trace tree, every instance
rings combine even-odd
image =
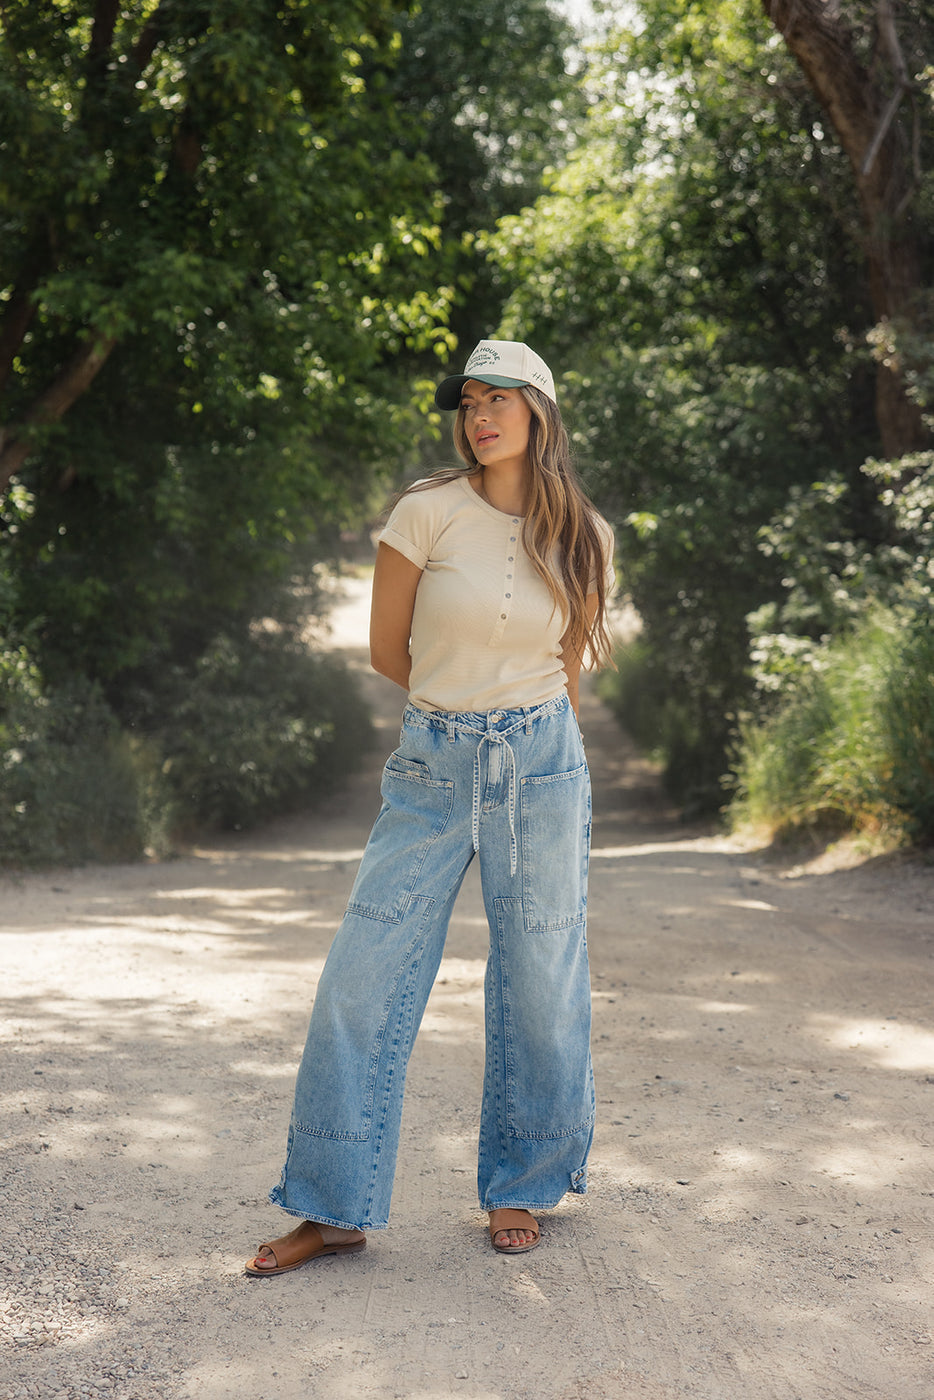
[[[921,161],[923,128],[930,134],[931,122],[921,83],[922,71],[929,62],[934,12],[924,3],[908,9],[888,0],[850,5],[850,15],[822,0],[762,0],[764,12],[782,35],[837,134],[851,166],[859,203],[871,301],[877,322],[916,323],[922,310],[920,294],[930,282],[934,252],[930,218],[919,198],[924,177]],[[909,398],[898,361],[881,355],[877,371],[876,412],[884,452],[893,457],[918,449],[928,438],[918,406]]]
[[[392,103],[365,88],[359,74],[365,55],[392,47],[398,8],[391,0],[260,0],[150,0],[123,7],[110,0],[80,6],[7,0],[0,12],[0,149],[4,153],[1,276],[5,306],[0,332],[1,490],[41,444],[64,440],[53,429],[89,389],[118,347],[173,340],[180,369],[208,337],[234,380],[241,373],[255,389],[258,357],[239,344],[238,313],[252,318],[281,374],[284,358],[275,343],[290,340],[289,380],[323,401],[337,380],[375,362],[407,332],[442,320],[443,303],[412,305],[394,275],[397,262],[410,265],[433,237],[431,174],[425,160],[395,151]]]
[[[501,297],[475,240],[495,227],[497,220],[532,204],[541,192],[546,171],[563,166],[583,121],[587,105],[581,81],[584,61],[570,24],[545,0],[456,0],[444,5],[421,4],[400,18],[400,47],[384,78],[411,155],[424,154],[431,162],[440,199],[438,218],[444,282],[453,290],[449,326],[464,350],[488,333],[499,317]]]
[[[418,273],[436,255],[436,201],[430,165],[421,155],[400,150],[392,97],[360,79],[364,57],[394,48],[399,10],[387,0],[246,3],[242,0],[37,6],[6,0],[0,54],[0,142],[3,152],[0,257],[3,440],[0,480],[17,474],[23,491],[6,506],[2,546],[16,579],[20,616],[41,622],[32,630],[47,672],[87,672],[107,682],[148,657],[193,658],[217,630],[278,610],[272,597],[307,554],[365,498],[370,477],[356,466],[361,440],[378,414],[385,439],[405,414],[385,409],[386,367],[403,342],[428,345],[444,331],[447,297],[432,275]]]
[[[873,368],[863,338],[873,319],[850,221],[847,173],[835,142],[823,129],[817,104],[777,39],[768,45],[757,6],[730,0],[714,5],[657,0],[642,6],[638,29],[611,36],[593,73],[592,119],[573,158],[533,208],[503,222],[491,245],[491,259],[510,294],[502,329],[532,340],[560,370],[580,460],[594,495],[618,522],[622,578],[644,622],[638,671],[630,687],[648,724],[639,737],[667,754],[670,786],[684,799],[719,805],[735,713],[750,699],[747,613],[781,594],[781,565],[758,551],[759,531],[782,509],[791,488],[841,472],[854,486],[846,498],[853,529],[870,538],[879,526],[859,464],[878,445],[871,402]]]
[[[479,278],[469,216],[491,220],[520,187],[531,192],[540,162],[563,145],[550,123],[568,86],[559,51],[568,31],[541,0],[418,8],[407,0],[0,0],[0,808],[8,800],[7,848],[29,846],[18,807],[42,808],[34,794],[56,787],[59,757],[33,776],[22,771],[60,735],[56,755],[71,754],[76,694],[107,726],[117,714],[115,772],[122,774],[123,740],[141,736],[158,772],[172,770],[173,796],[198,812],[273,809],[297,774],[303,791],[339,746],[341,725],[357,749],[361,731],[332,674],[306,653],[300,626],[318,606],[317,564],[336,555],[342,526],[359,526],[374,510],[377,481],[394,477],[438,429],[428,413],[437,361],[453,353],[452,313]],[[453,213],[467,152],[471,151],[470,197]],[[444,101],[434,102],[433,76],[444,79]],[[224,773],[223,802],[211,785]]]

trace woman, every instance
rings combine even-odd
[[[586,652],[599,664],[609,656],[604,606],[612,583],[612,532],[583,495],[573,472],[551,373],[541,358],[521,342],[481,341],[461,374],[445,379],[435,394],[437,406],[457,412],[453,439],[467,467],[441,471],[402,494],[381,533],[374,579],[370,637],[372,666],[408,691],[400,744],[384,768],[381,808],[320,981],[298,1078],[284,1171],[270,1198],[303,1222],[289,1234],[261,1247],[246,1272],[263,1277],[297,1268],[311,1259],[365,1248],[365,1230],[387,1227],[407,1061],[438,968],[455,897],[473,855],[478,853],[491,942],[486,978],[486,1061],[480,1124],[478,1186],[494,1250],[515,1255],[535,1248],[541,1235],[532,1211],[554,1207],[567,1191],[584,1192],[594,1116],[585,907],[590,821],[589,777],[576,716],[580,668]]]

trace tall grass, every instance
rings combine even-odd
[[[737,764],[738,787],[730,813],[734,827],[753,826],[777,837],[805,829],[905,833],[918,840],[934,839],[934,627],[922,621],[910,627],[891,613],[878,614],[822,650],[814,669],[806,673],[776,711],[764,721],[741,726]]]
[[[934,617],[926,616],[903,634],[899,645],[898,665],[889,668],[884,689],[883,707],[890,762],[888,789],[891,802],[905,815],[908,834],[918,840],[934,840]]]

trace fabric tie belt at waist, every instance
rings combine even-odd
[[[481,753],[484,743],[497,744],[506,752],[508,768],[508,783],[507,808],[510,837],[510,873],[513,877],[517,871],[517,840],[515,828],[516,790],[516,764],[514,751],[506,736],[494,730],[487,730],[482,735],[477,747],[474,760],[472,814],[472,843],[474,852],[479,853],[479,834],[481,799]]]
[[[478,854],[482,787],[481,754],[484,744],[496,745],[503,749],[508,772],[507,797],[507,811],[510,836],[510,874],[515,876],[518,865],[518,846],[515,824],[517,797],[517,769],[515,753],[509,738],[521,730],[530,735],[534,722],[569,705],[567,695],[563,694],[536,706],[519,709],[484,712],[460,712],[426,711],[410,704],[406,708],[406,719],[417,724],[435,726],[445,729],[450,742],[454,742],[458,730],[479,737],[473,764],[472,825],[472,848]],[[494,727],[504,723],[504,728]]]

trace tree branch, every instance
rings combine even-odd
[[[9,301],[0,329],[0,395],[12,372],[13,363],[36,311],[36,304],[32,294],[35,286],[34,282],[16,287]]]
[[[864,177],[870,173],[889,128],[906,93],[911,92],[913,88],[896,30],[893,0],[877,0],[877,25],[880,43],[888,53],[895,86],[872,141],[861,164],[860,172]],[[915,180],[919,183],[918,158],[913,148],[913,163]],[[905,197],[910,200],[913,189]],[[915,116],[917,125],[917,110]]]
[[[885,46],[889,54],[893,73],[897,85],[908,86],[910,82],[906,63],[900,45],[895,24],[895,12],[892,0],[878,0],[877,9],[877,23],[880,40]]]
[[[827,113],[854,168],[857,172],[878,125],[881,102],[873,79],[857,58],[850,31],[842,19],[820,0],[762,0],[764,12],[781,34],[805,75],[820,104]]]
[[[34,448],[28,437],[22,437],[24,429],[56,423],[80,396],[86,391],[109,357],[117,342],[117,338],[96,336],[84,339],[52,384],[38,399],[19,427],[5,432],[0,431],[0,491],[5,490],[10,480],[23,464]]]
[[[761,0],[764,12],[781,34],[832,125],[852,166],[862,213],[870,297],[877,322],[911,315],[912,300],[922,282],[922,240],[910,214],[910,204],[917,187],[917,127],[912,147],[894,123],[906,91],[916,109],[915,95],[896,32],[894,0],[877,0],[875,8],[878,44],[894,89],[884,86],[860,63],[853,34],[837,7],[820,0]],[[896,457],[925,443],[926,435],[920,412],[907,396],[897,365],[878,365],[876,414],[885,453]]]
[[[892,95],[881,118],[878,126],[860,166],[860,174],[864,177],[868,176],[871,172],[879,151],[886,137],[899,107],[910,85],[906,83],[899,83]]]

